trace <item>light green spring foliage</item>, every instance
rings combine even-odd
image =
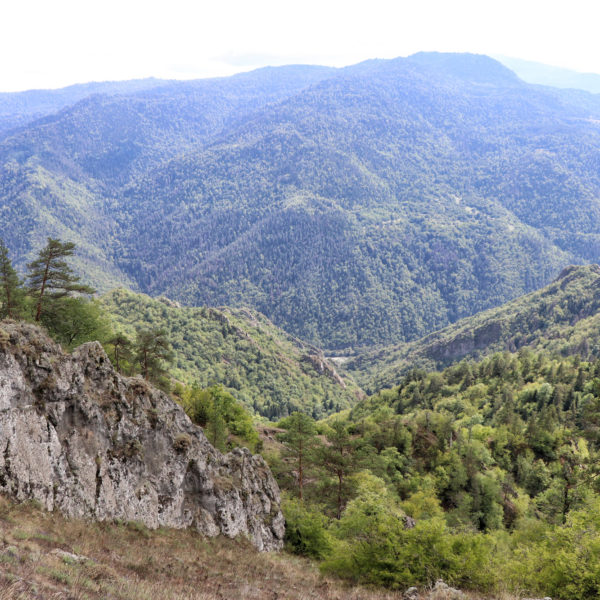
[[[100,303],[110,315],[114,328],[133,338],[137,328],[154,327],[164,329],[174,351],[174,361],[170,370],[175,378],[189,385],[196,381],[201,388],[220,384],[239,400],[260,415],[275,419],[299,410],[317,417],[354,405],[362,394],[350,378],[341,383],[316,349],[288,335],[259,313],[245,309],[182,307],[165,299],[153,299],[147,296],[120,289],[103,296]]]
[[[325,454],[314,454],[310,481],[304,485],[305,512],[290,508],[294,551],[314,555],[312,543],[323,549],[322,569],[349,579],[402,589],[414,585],[432,585],[438,577],[456,586],[481,592],[510,592],[572,600],[595,598],[600,594],[600,468],[600,362],[583,362],[578,357],[558,358],[524,349],[517,353],[496,354],[478,363],[464,361],[441,372],[411,371],[398,387],[380,392],[356,406],[344,420],[328,419],[326,424],[318,424],[322,443],[330,454],[336,447],[335,438],[343,439],[344,452],[338,462],[355,466],[345,476],[341,514],[338,518],[337,476]],[[289,475],[278,478],[290,494],[297,495],[297,482]],[[273,461],[276,475],[287,467]],[[315,510],[323,516],[322,520],[310,519]],[[328,545],[318,545],[314,539],[328,539]],[[305,522],[307,541],[302,541]]]
[[[173,391],[186,412],[193,422],[203,427],[208,439],[213,445],[221,450],[225,450],[236,445],[245,445],[256,451],[259,443],[258,435],[254,427],[252,417],[244,407],[227,391],[222,386],[218,385],[203,389],[197,385],[185,386],[178,384]]]

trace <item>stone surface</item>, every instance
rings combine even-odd
[[[431,594],[432,600],[442,599],[445,600],[465,600],[466,598],[465,594],[461,591],[448,585],[441,579],[436,581]]]
[[[253,455],[246,449],[237,449],[224,456],[208,442],[200,428],[192,424],[181,408],[166,395],[139,378],[125,378],[116,373],[99,343],[84,344],[69,355],[31,324],[0,322],[0,492],[19,500],[35,499],[48,510],[58,510],[70,517],[138,521],[151,528],[162,526],[178,528],[193,527],[205,535],[248,536],[259,550],[280,549],[283,543],[284,519],[280,509],[279,489],[262,457]]]
[[[84,556],[75,554],[65,551],[61,549],[54,549],[49,553],[56,556],[60,559],[69,564],[79,564],[87,562],[90,562],[88,558]]]
[[[414,587],[410,587],[404,592],[403,597],[404,600],[418,600],[419,596],[418,588],[413,586]]]

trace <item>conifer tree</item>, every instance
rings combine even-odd
[[[357,443],[353,440],[348,431],[347,424],[340,420],[336,420],[331,423],[330,429],[326,433],[326,437],[328,444],[322,447],[320,453],[321,463],[325,470],[337,479],[336,494],[336,518],[340,519],[346,500],[346,494],[347,478],[354,473],[358,469]]]
[[[173,354],[165,329],[153,328],[138,330],[137,334],[136,351],[136,357],[141,370],[142,377],[147,380],[157,384],[165,385],[168,373],[163,364],[172,362],[173,358]]]
[[[123,371],[123,360],[127,363],[131,363],[134,357],[132,349],[132,342],[128,337],[121,333],[118,333],[107,341],[107,345],[112,347],[111,357],[114,361],[117,372],[122,373]]]
[[[5,318],[19,318],[22,312],[24,300],[24,291],[21,286],[18,276],[12,265],[8,255],[8,251],[2,239],[0,239],[0,319]]]
[[[64,259],[73,255],[75,244],[71,242],[64,243],[57,239],[48,238],[47,244],[39,253],[39,257],[28,265],[29,293],[36,299],[35,320],[40,321],[43,312],[48,301],[54,301],[65,297],[74,292],[91,294],[95,291],[88,286],[78,283],[80,278],[75,275]]]
[[[286,448],[284,455],[294,461],[298,475],[299,499],[303,500],[303,491],[306,468],[312,460],[312,456],[318,443],[317,433],[314,420],[309,416],[295,411],[291,416],[284,420],[282,424],[287,431],[280,436],[280,441],[282,441]]]

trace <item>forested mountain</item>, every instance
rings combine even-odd
[[[544,288],[497,307],[463,319],[456,323],[416,341],[382,349],[354,357],[344,363],[344,367],[370,392],[396,385],[407,372],[415,367],[437,369],[450,365],[464,359],[478,359],[496,352],[508,351],[513,352],[525,347],[560,357],[577,355],[586,360],[596,360],[600,355],[600,267],[596,265],[565,268],[556,280]]]
[[[94,94],[114,95],[134,93],[167,84],[167,81],[152,78],[138,80],[105,82],[94,82],[82,84],[77,84],[58,89],[41,89],[18,92],[8,92],[0,93],[0,137],[16,127],[23,126],[35,120],[54,113]]]
[[[156,295],[163,293],[187,304],[252,306],[292,333],[318,346],[339,349],[410,340],[546,284],[567,264],[600,260],[600,99],[590,94],[530,86],[491,58],[471,55],[420,54],[404,59],[370,61],[342,69],[287,67],[261,70],[225,79],[178,83],[120,96],[94,96],[9,134],[0,145],[0,218],[11,226],[4,236],[9,248],[24,257],[48,233],[78,242],[88,280],[104,290],[119,283]]]
[[[169,370],[172,376],[183,382],[204,387],[220,384],[258,414],[274,419],[300,409],[316,418],[353,406],[364,395],[349,377],[341,378],[333,365],[326,360],[321,351],[288,335],[259,313],[247,309],[182,307],[166,298],[155,299],[119,288],[102,297],[99,304],[110,314],[114,328],[134,338],[137,329],[159,328],[164,330],[174,352],[174,360]]]

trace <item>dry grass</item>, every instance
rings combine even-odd
[[[30,503],[16,504],[0,496],[0,600],[16,599],[63,600],[224,600],[399,600],[402,596],[398,593],[349,586],[341,581],[321,576],[314,563],[283,553],[257,553],[248,542],[223,539],[206,539],[191,531],[167,530],[150,531],[136,524],[94,523],[65,519],[56,514],[43,511]],[[51,551],[58,549],[87,557],[87,561],[78,564]]]

